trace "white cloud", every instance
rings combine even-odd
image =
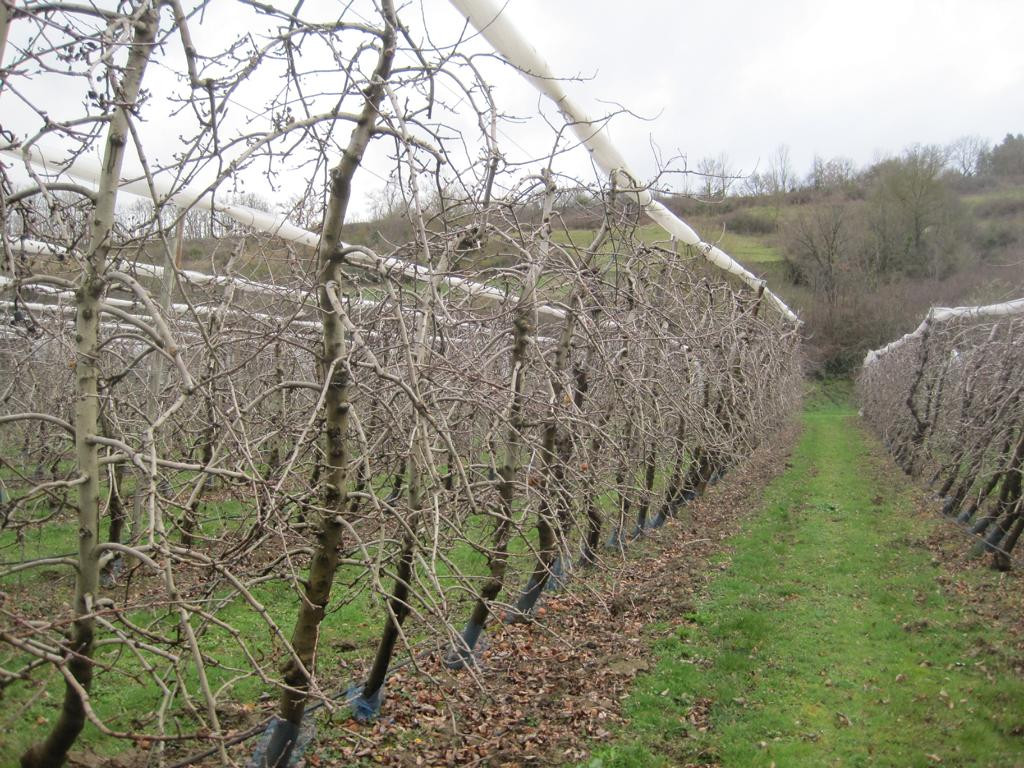
[[[779,143],[789,143],[798,166],[806,167],[814,153],[849,156],[860,163],[869,162],[879,149],[896,151],[913,142],[947,142],[964,133],[978,133],[996,141],[1007,131],[1024,131],[1024,59],[1018,34],[1024,26],[1024,3],[1006,0],[922,2],[904,0],[743,2],[736,0],[693,0],[622,3],[593,0],[511,0],[508,10],[560,74],[595,73],[594,79],[574,88],[591,99],[604,98],[648,114],[662,112],[655,124],[622,120],[616,124],[616,137],[630,145],[623,151],[640,167],[649,166],[646,136],[650,134],[663,148],[679,148],[693,158],[726,151],[737,165],[750,169]]]
[[[560,76],[588,78],[567,87],[595,115],[621,105],[653,121],[619,115],[611,126],[615,140],[639,173],[654,173],[652,140],[666,157],[683,152],[694,165],[701,156],[727,153],[735,167],[749,171],[763,163],[779,143],[789,144],[795,165],[803,173],[814,154],[848,156],[863,165],[881,151],[894,152],[913,142],[943,143],[970,132],[998,141],[1007,131],[1024,132],[1024,60],[1018,35],[1024,27],[1024,3],[1014,0],[861,0],[779,0],[775,3],[743,0],[508,0],[506,10]],[[535,117],[539,104],[550,120],[556,115],[520,76],[492,61],[482,60],[504,113]],[[415,37],[422,37],[424,20],[429,23],[431,39],[442,45],[456,41],[463,23],[447,0],[425,0],[404,7],[405,21]],[[215,48],[215,41],[247,31],[258,40],[268,23],[255,21],[248,31],[231,24],[233,5],[214,4],[192,25],[200,48]],[[499,140],[508,153],[541,155],[550,148],[552,131],[537,118],[503,126]],[[259,111],[277,83],[258,80],[235,92],[229,113],[244,124],[248,109]],[[145,128],[157,135],[154,144],[161,160],[175,150],[176,129],[159,114],[148,114]],[[387,166],[385,148],[374,150],[356,190],[364,195],[380,185]],[[39,96],[60,116],[77,112],[82,98],[55,92]],[[15,127],[24,114],[9,91],[2,94],[6,128]],[[590,169],[582,152],[561,162],[572,172],[589,175]],[[150,85],[173,80],[174,72],[157,67],[147,76]],[[459,100],[456,91],[442,82],[439,91],[449,103]],[[325,72],[316,89],[330,92],[330,73]],[[373,16],[368,2],[360,0],[360,15]],[[467,48],[482,51],[485,43],[474,39]]]

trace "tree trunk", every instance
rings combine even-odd
[[[380,708],[380,693],[385,682],[396,644],[400,634],[400,629],[410,610],[409,601],[415,540],[412,536],[407,535],[404,540],[395,578],[394,587],[388,606],[388,613],[383,634],[377,648],[372,666],[367,678],[357,699],[366,702],[363,709],[354,709],[354,716],[358,721],[365,722],[377,716]]]
[[[1021,428],[1011,461],[1004,471],[992,477],[987,488],[986,496],[993,490],[996,485],[1001,483],[998,500],[992,512],[978,520],[972,529],[972,533],[979,534],[984,533],[989,527],[994,522],[1010,508],[1014,506],[1021,495],[1021,472],[1024,465],[1024,429]],[[975,509],[979,502],[975,502]]]
[[[550,393],[549,411],[542,437],[539,493],[540,497],[537,514],[538,551],[535,566],[517,602],[515,610],[505,618],[509,621],[527,620],[552,575],[557,555],[558,535],[566,536],[565,525],[568,519],[568,503],[563,486],[566,466],[572,455],[572,442],[559,434],[556,412],[561,405],[563,397],[568,401],[561,378],[568,366],[572,339],[575,333],[580,292],[578,287],[573,289],[568,304],[568,309],[561,332],[549,381]],[[549,182],[543,208],[541,260],[546,260],[550,235],[550,222],[555,190],[554,184]],[[588,249],[583,264],[586,269],[603,241],[608,230],[602,225]],[[577,407],[581,407],[585,390],[576,389],[573,399]]]
[[[686,456],[685,433],[685,417],[680,413],[676,433],[674,437],[675,451],[675,457],[672,470],[668,482],[664,499],[660,508],[652,523],[652,527],[659,527],[664,524],[667,519],[673,515],[678,507],[683,501],[683,468]]]
[[[492,546],[487,555],[489,576],[481,589],[468,622],[462,633],[461,642],[444,661],[449,669],[462,669],[473,659],[473,653],[490,612],[490,605],[502,590],[508,561],[508,546],[512,531],[516,480],[519,470],[524,424],[525,391],[524,374],[528,342],[532,329],[525,306],[520,306],[514,324],[514,340],[511,358],[512,384],[512,399],[504,461],[498,472],[497,488],[499,499],[497,507],[492,513],[496,520]],[[532,299],[532,291],[523,294]]]
[[[1015,521],[1008,534],[1002,542],[1001,548],[993,553],[993,560],[992,565],[996,570],[1007,571],[1011,569],[1012,564],[1010,556],[1018,541],[1024,528],[1024,513],[1021,512],[1019,503],[1015,516]]]
[[[95,206],[91,222],[84,282],[75,292],[76,314],[76,395],[74,411],[75,451],[78,474],[85,478],[78,491],[78,562],[73,609],[75,617],[67,647],[67,669],[84,691],[90,691],[93,674],[94,621],[92,616],[99,586],[98,527],[100,473],[97,446],[93,438],[99,431],[98,371],[100,317],[115,215],[118,186],[129,132],[128,115],[135,108],[148,59],[154,47],[159,19],[156,10],[147,9],[140,13],[133,23],[133,40],[115,102],[121,106],[112,114],[107,134]],[[84,725],[86,716],[84,703],[75,688],[67,684],[60,714],[46,740],[33,745],[21,757],[22,768],[48,768],[61,765]]]
[[[656,476],[657,458],[655,444],[653,439],[645,459],[644,494],[639,505],[637,515],[637,527],[634,533],[635,538],[641,535],[645,529]]]
[[[288,687],[282,690],[279,706],[279,718],[268,746],[265,761],[269,767],[286,764],[303,718],[316,650],[318,631],[329,601],[343,528],[342,516],[346,514],[348,474],[349,378],[347,366],[347,342],[341,320],[334,311],[328,293],[328,286],[336,277],[336,255],[351,196],[352,180],[372,137],[394,59],[398,24],[392,0],[381,0],[384,27],[379,57],[369,84],[365,89],[363,110],[340,162],[332,169],[328,201],[317,253],[319,307],[323,321],[323,350],[319,365],[326,389],[324,412],[325,428],[324,509],[317,524],[316,541],[291,642],[295,653],[283,666],[283,682]]]

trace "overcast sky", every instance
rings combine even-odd
[[[773,150],[784,143],[800,176],[806,174],[814,155],[850,157],[859,166],[916,142],[944,144],[969,133],[997,142],[1008,132],[1024,132],[1024,0],[773,0],[508,0],[504,9],[559,76],[586,78],[565,84],[569,93],[595,116],[621,105],[649,119],[617,116],[610,129],[614,141],[641,178],[656,172],[652,142],[664,156],[686,155],[692,168],[703,156],[726,154],[735,172],[764,169]],[[257,43],[278,24],[226,0],[215,0],[192,23],[201,50],[214,50],[217,38],[247,34]],[[425,24],[434,44],[450,44],[459,39],[465,22],[447,0],[423,0],[402,6],[403,19],[415,38],[423,40]],[[536,117],[541,99],[518,73],[495,62],[482,61],[500,108],[507,114]],[[550,149],[552,130],[537,118],[503,126],[500,148],[510,155],[541,157]],[[42,78],[19,84],[58,120],[77,116],[81,99],[62,80],[53,85]],[[179,130],[162,117],[168,109],[154,103],[148,107],[142,128],[158,161],[179,150]],[[383,145],[368,154],[365,173],[357,180],[356,215],[369,214],[368,194],[381,187],[390,167]],[[233,94],[229,112],[244,123],[278,82],[258,76]],[[302,12],[330,17],[344,6],[347,19],[377,22],[370,0],[341,3],[322,0],[304,5]],[[37,129],[38,119],[8,92],[0,109],[0,122],[25,138]],[[147,87],[158,93],[177,76],[173,45],[160,54],[171,57],[147,73]],[[247,183],[280,203],[295,186],[284,168],[276,190],[253,178]],[[593,178],[585,152],[560,160],[560,170]],[[335,74],[329,60],[315,84],[329,93]],[[439,77],[439,95],[454,105],[460,95]],[[467,40],[466,50],[489,50],[483,40]],[[463,115],[468,134],[475,132],[475,118]],[[548,119],[557,117],[549,104],[542,104]],[[12,45],[25,33],[15,24]],[[278,0],[277,4],[291,8],[295,0]],[[304,180],[304,170],[289,171]]]
[[[916,142],[945,144],[963,134],[978,134],[993,141],[1024,130],[1024,3],[1020,0],[778,0],[771,2],[740,0],[509,0],[506,10],[560,75],[586,75],[590,81],[570,86],[569,91],[599,113],[598,99],[617,102],[654,120],[616,119],[613,138],[639,172],[653,171],[649,144],[652,140],[667,154],[684,153],[693,165],[703,156],[726,152],[736,169],[764,168],[771,151],[782,142],[788,145],[796,168],[803,175],[814,155],[851,157],[859,166]],[[501,78],[506,94],[521,97],[518,86]]]

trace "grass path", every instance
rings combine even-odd
[[[945,595],[937,583],[938,563],[920,543],[931,524],[913,513],[913,489],[861,430],[849,405],[821,402],[804,414],[804,432],[787,471],[766,489],[762,510],[735,540],[726,570],[712,582],[703,603],[673,626],[657,627],[656,666],[638,682],[625,707],[631,723],[612,745],[597,751],[589,767],[680,765],[766,766],[1024,766],[1024,682],[1007,669],[1020,655],[1002,631],[987,627],[965,603]],[[997,576],[979,570],[957,578],[993,580]]]

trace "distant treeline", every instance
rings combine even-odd
[[[1024,259],[1024,134],[1009,134],[995,147],[979,137],[965,136],[945,146],[915,145],[860,169],[848,158],[816,158],[804,176],[794,172],[786,146],[774,151],[766,170],[736,179],[723,159],[702,162],[700,195],[664,195],[663,201],[685,217],[706,217],[721,230],[757,237],[777,247],[785,259],[766,275],[802,313],[814,365],[827,373],[846,373],[858,364],[866,351],[914,327],[928,307],[937,303],[975,303],[1021,295],[1021,264]]]

